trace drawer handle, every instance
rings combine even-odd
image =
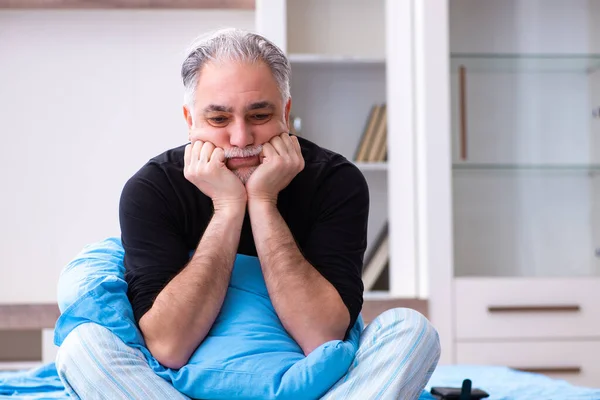
[[[467,160],[467,150],[468,146],[467,141],[467,101],[466,84],[467,86],[466,77],[466,67],[461,65],[459,69],[459,80],[460,112],[460,158],[463,160]]]
[[[513,369],[525,372],[528,372],[544,374],[579,374],[583,371],[581,367],[572,366],[574,367],[510,367]]]
[[[527,305],[523,306],[488,306],[488,312],[493,313],[502,313],[500,312],[509,313],[534,312],[577,312],[581,311],[581,307],[578,305]]]

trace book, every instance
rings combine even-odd
[[[382,135],[382,142],[380,147],[379,152],[376,156],[376,161],[380,162],[384,162],[387,161],[387,155],[388,145],[387,140],[388,128],[387,117],[387,113],[386,111],[385,121],[384,119],[385,127],[385,128]]]
[[[373,287],[382,273],[385,269],[389,262],[389,248],[388,223],[386,222],[379,233],[377,238],[369,254],[365,259],[362,275],[362,278],[365,291],[372,290]]]
[[[372,162],[379,162],[384,161],[387,144],[387,108],[384,103],[381,107],[381,111],[378,117],[379,119],[376,124],[376,130],[373,136],[371,145],[367,156],[365,161]]]
[[[372,106],[372,107],[365,125],[361,139],[354,158],[358,162],[362,162],[367,161],[367,157],[371,147],[374,134],[375,134],[377,126],[376,124],[380,121],[380,116],[382,108],[381,105],[376,104]]]
[[[371,288],[372,291],[388,291],[390,290],[389,279],[389,259],[388,262],[377,279],[376,281]]]

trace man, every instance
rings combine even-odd
[[[236,253],[258,256],[271,302],[283,326],[307,355],[324,343],[336,339],[343,339],[358,317],[362,304],[361,270],[365,248],[369,200],[366,182],[358,169],[341,156],[288,133],[291,102],[289,85],[290,63],[280,49],[259,35],[231,29],[220,31],[197,42],[183,63],[182,74],[185,91],[183,113],[189,128],[188,145],[169,150],[151,160],[127,182],[121,197],[120,218],[130,302],[149,351],[163,366],[175,369],[183,367],[208,333],[218,315],[226,293]],[[409,310],[390,310],[379,317],[363,333],[357,356],[347,375],[326,394],[325,398],[417,398],[439,359],[438,335],[423,316]],[[89,354],[89,342],[95,342],[93,354],[82,357],[59,357],[63,363],[72,358],[95,367],[97,375],[62,376],[74,391],[83,393],[109,377],[122,388],[111,398],[121,398],[125,386],[129,398],[145,398],[147,393],[163,393],[156,398],[185,398],[138,360],[135,373],[128,377],[110,374],[111,365],[104,353],[128,355],[131,350],[91,323],[75,328],[78,338],[60,351],[81,354],[84,347]],[[107,343],[105,349],[96,343]]]

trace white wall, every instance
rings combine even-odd
[[[0,240],[0,303],[54,302],[57,278],[61,269],[84,245],[119,233],[118,204],[121,189],[126,180],[150,158],[164,150],[186,143],[187,133],[181,110],[182,92],[179,70],[185,48],[200,33],[227,25],[254,30],[254,11],[130,11],[95,11],[0,11]]]
[[[381,58],[385,55],[385,0],[287,0],[287,50],[290,54],[297,53],[332,55],[357,56]]]

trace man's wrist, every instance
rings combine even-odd
[[[214,211],[215,215],[221,215],[225,217],[232,218],[238,217],[240,216],[244,216],[246,209],[246,202],[228,202],[220,203],[213,203]]]
[[[266,198],[250,197],[248,200],[248,209],[249,213],[257,213],[267,212],[278,211],[277,206],[277,199]]]

